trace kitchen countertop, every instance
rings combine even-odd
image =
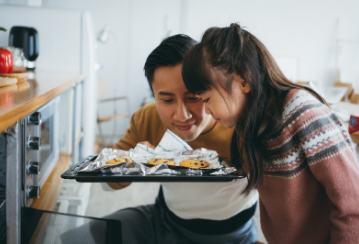
[[[36,78],[32,80],[21,81],[14,85],[0,87],[0,132],[5,130],[17,121],[34,111],[73,85],[85,79],[86,75],[81,75],[75,72],[47,71],[36,71]]]

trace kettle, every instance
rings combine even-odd
[[[29,70],[35,69],[35,61],[37,58],[39,54],[39,38],[37,30],[35,28],[22,26],[13,26],[10,31],[9,40],[9,45],[10,47],[14,47],[22,49],[26,60],[27,60],[27,65],[26,65]]]

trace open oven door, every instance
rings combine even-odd
[[[23,208],[21,228],[21,244],[46,244],[50,243],[59,244],[64,243],[69,244],[73,243],[80,244],[105,244],[122,243],[121,229],[121,225],[120,221],[116,220],[96,218],[80,216],[28,208]]]

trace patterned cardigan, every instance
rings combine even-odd
[[[260,199],[260,213],[262,229],[268,242],[277,244],[300,243],[310,244],[329,243],[359,243],[359,167],[353,145],[347,130],[339,118],[327,106],[323,104],[308,92],[300,89],[294,89],[289,92],[286,98],[282,122],[279,130],[275,132],[262,142],[268,157],[265,162],[263,183],[258,188]]]

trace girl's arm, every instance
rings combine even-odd
[[[310,133],[311,139],[306,142],[303,149],[305,153],[309,168],[318,181],[322,184],[325,189],[327,195],[332,204],[331,208],[330,217],[332,225],[330,243],[359,243],[359,168],[356,154],[353,148],[353,143],[347,130],[344,126],[342,122],[329,108],[325,106],[317,110],[310,123],[315,126],[316,129]]]

